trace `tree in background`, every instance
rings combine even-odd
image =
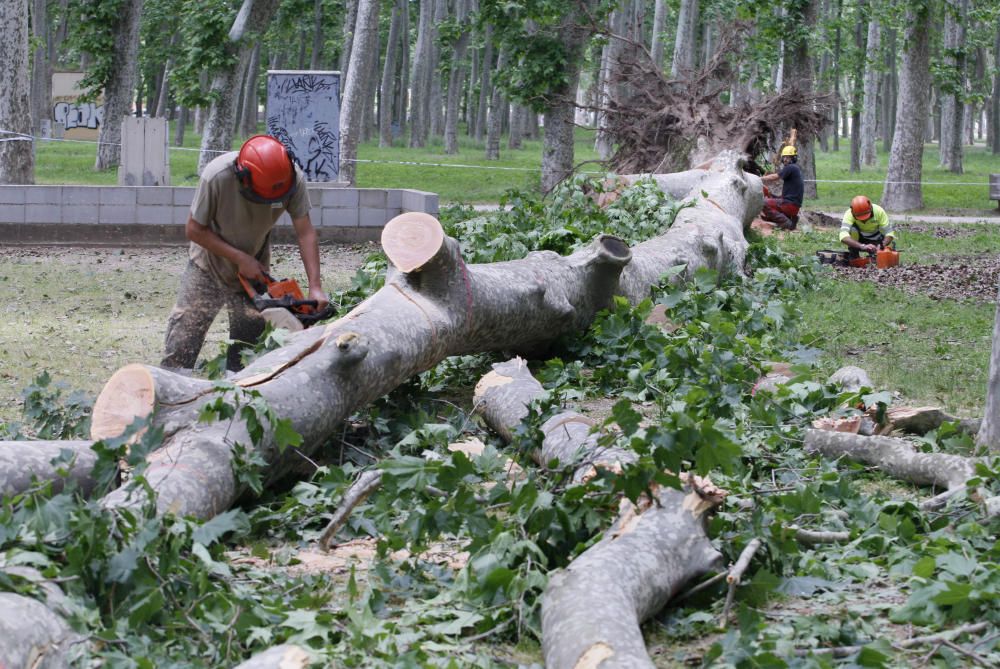
[[[354,56],[347,75],[341,107],[340,130],[341,139],[340,156],[340,180],[353,185],[355,179],[357,144],[360,136],[366,90],[366,76],[371,66],[371,59],[377,59],[379,2],[375,0],[359,0],[354,33],[353,48]]]
[[[0,4],[0,184],[31,184],[34,180],[34,162],[32,142],[18,135],[30,136],[32,130],[29,97],[29,73],[28,5],[27,0],[6,0]]]
[[[890,153],[888,168],[881,205],[885,208],[894,211],[906,211],[922,208],[923,203],[921,183],[924,136],[929,104],[927,92],[930,87],[930,53],[931,9],[924,0],[908,0],[905,12],[905,23],[895,132]]]

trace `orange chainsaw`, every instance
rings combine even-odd
[[[868,255],[851,258],[847,251],[822,250],[816,252],[820,264],[831,264],[841,266],[848,266],[856,268],[863,268],[874,263],[879,270],[897,266],[899,262],[899,252],[891,248],[883,248],[874,253],[869,253]]]
[[[256,308],[262,311],[269,308],[285,308],[290,312],[306,327],[331,317],[335,312],[335,308],[329,304],[322,310],[318,310],[318,301],[305,299],[302,290],[294,279],[275,280],[270,274],[264,273],[265,281],[261,282],[249,279],[238,273],[238,278]]]

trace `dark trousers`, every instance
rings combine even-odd
[[[263,332],[266,323],[246,294],[219,283],[211,274],[189,261],[180,285],[176,303],[168,319],[165,341],[165,351],[160,366],[170,368],[193,368],[203,345],[207,332],[219,311],[226,305],[229,319],[229,336],[232,341],[227,351],[227,370],[234,371],[241,369],[240,351],[256,343]]]
[[[781,229],[791,230],[795,229],[797,221],[793,220],[797,217],[800,206],[782,198],[765,197],[764,206],[760,217],[764,220],[776,223]]]

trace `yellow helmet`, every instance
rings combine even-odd
[[[781,153],[781,157],[790,156],[797,156],[797,149],[793,146],[789,145],[782,148]]]

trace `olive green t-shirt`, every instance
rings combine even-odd
[[[296,192],[286,201],[270,204],[254,203],[241,195],[239,182],[232,168],[239,152],[234,151],[220,155],[205,166],[190,209],[190,215],[199,224],[207,227],[232,246],[255,257],[265,266],[269,266],[270,256],[269,234],[279,216],[287,210],[293,220],[309,214],[310,206],[305,177],[296,165]],[[198,266],[216,277],[221,283],[238,291],[242,289],[237,277],[237,266],[229,260],[214,254],[192,241],[189,250],[189,257]]]

